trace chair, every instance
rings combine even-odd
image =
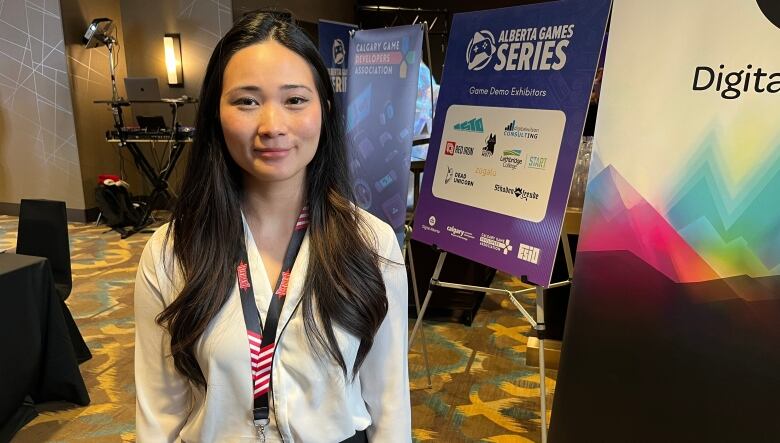
[[[70,254],[65,203],[60,201],[23,199],[21,203],[19,220],[17,246],[16,252],[19,254],[44,257],[49,260],[52,271],[56,289],[62,300],[66,300],[70,294],[72,287],[72,280]]]
[[[69,309],[64,302],[69,296],[72,289],[72,279],[69,242],[65,202],[60,201],[21,199],[16,253],[47,258],[51,267],[56,291],[61,301],[64,316],[76,357],[79,363],[89,360],[92,356],[81,335]]]

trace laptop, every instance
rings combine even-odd
[[[148,116],[136,115],[136,117],[139,127],[147,131],[154,132],[163,131],[168,130],[164,118],[161,116]]]
[[[124,80],[128,99],[130,102],[137,101],[160,101],[161,97],[159,89],[158,81],[156,77],[126,77]]]

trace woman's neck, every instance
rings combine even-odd
[[[300,173],[300,178],[294,177],[288,180],[277,182],[258,182],[247,176],[244,180],[244,193],[242,201],[242,209],[250,224],[258,227],[283,226],[288,224],[291,219],[293,224],[297,219],[305,202],[305,175]]]

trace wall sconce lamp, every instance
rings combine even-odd
[[[180,34],[165,34],[164,39],[164,49],[168,83],[169,86],[178,87],[183,87],[183,73],[181,55],[181,49]]]

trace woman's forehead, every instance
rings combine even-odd
[[[313,73],[310,65],[303,57],[274,40],[266,40],[266,41],[248,46],[237,51],[227,63],[223,77],[223,92],[244,84],[257,86],[261,89],[275,89],[291,84],[299,84],[314,88],[314,82]]]

